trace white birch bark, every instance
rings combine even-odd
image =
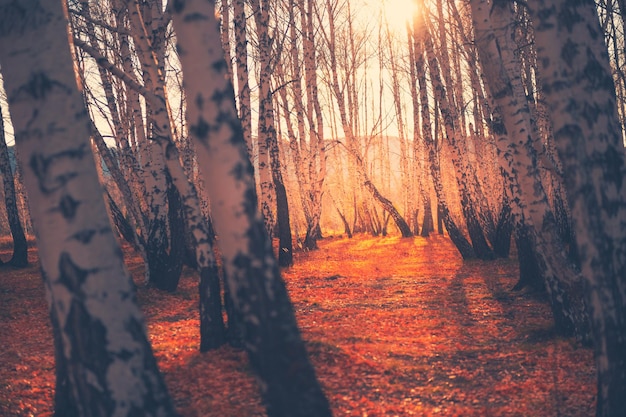
[[[490,16],[486,0],[472,0],[471,3],[481,64],[493,98],[494,119],[492,125],[500,155],[499,161],[505,177],[505,187],[516,223],[533,228],[532,238],[538,246],[536,254],[546,281],[546,287],[550,296],[557,326],[562,330],[576,331],[579,337],[585,338],[587,333],[584,307],[580,303],[581,299],[580,276],[571,268],[556,230],[556,224],[548,203],[547,196],[539,175],[533,141],[529,111],[521,83],[521,66],[514,53],[514,43],[510,31],[512,27],[512,14],[508,4],[500,3],[493,7]]]
[[[245,7],[245,0],[233,0],[233,15],[235,38],[235,60],[237,76],[237,99],[239,115],[242,125],[244,136],[248,149],[248,154],[251,160],[253,156],[252,129],[252,121],[251,94],[249,82],[248,57],[247,22]]]
[[[456,181],[460,194],[462,211],[464,216],[472,245],[476,256],[482,259],[494,259],[494,254],[486,240],[482,225],[479,220],[479,213],[475,200],[475,195],[478,194],[475,184],[473,171],[469,165],[466,156],[467,152],[462,132],[463,128],[459,124],[458,112],[454,102],[454,96],[451,91],[452,83],[449,68],[449,60],[445,51],[441,66],[435,54],[432,36],[427,25],[419,29],[423,32],[422,39],[427,59],[430,78],[433,87],[433,91],[441,113],[444,129],[446,142],[451,153],[451,159],[455,172]],[[423,0],[419,0],[420,10],[423,16],[426,12]],[[442,72],[447,80],[447,88],[440,76]],[[422,17],[422,23],[426,22],[426,18]],[[445,34],[441,37],[445,39]]]
[[[606,46],[593,1],[537,1],[529,2],[533,16],[538,56],[543,82],[543,88],[552,118],[554,137],[565,174],[565,183],[573,216],[583,275],[587,285],[587,300],[590,307],[598,380],[597,416],[618,416],[626,410],[626,271],[626,175],[625,152],[616,105],[615,87],[611,73]]]
[[[269,116],[272,111],[272,102],[270,80],[272,70],[271,57],[272,43],[269,32],[269,13],[267,1],[252,0],[251,5],[256,25],[260,69],[258,75],[258,96],[259,112],[257,138],[258,161],[257,165],[260,191],[260,207],[269,235],[274,238],[276,222],[273,208],[276,204],[274,199],[275,195],[274,185],[272,181],[271,162],[271,134],[274,129],[273,118]]]
[[[198,154],[198,158],[212,204],[216,230],[219,236],[229,288],[245,326],[245,344],[252,366],[259,377],[261,390],[269,416],[330,416],[329,406],[316,380],[314,371],[308,360],[296,323],[293,309],[273,255],[270,241],[257,208],[253,171],[248,157],[240,123],[237,119],[232,86],[228,83],[224,59],[221,51],[218,27],[214,15],[214,3],[199,0],[181,1],[172,4],[178,47],[184,74],[184,85],[189,98],[187,116]]]
[[[413,28],[413,45],[414,57],[415,74],[418,80],[421,111],[422,129],[422,138],[424,145],[424,150],[427,155],[432,179],[439,206],[441,209],[438,215],[439,220],[444,222],[451,239],[459,251],[463,259],[468,259],[475,258],[475,254],[471,245],[454,221],[449,211],[447,199],[444,190],[440,163],[436,148],[435,141],[432,130],[429,99],[428,95],[423,40],[423,15],[418,14],[414,17]]]
[[[0,58],[24,174],[25,184],[30,196],[42,269],[52,316],[58,325],[61,338],[58,346],[69,381],[69,388],[79,414],[97,416],[170,416],[176,414],[157,368],[144,328],[143,316],[135,303],[130,277],[124,267],[121,251],[115,240],[103,202],[94,161],[89,144],[89,119],[80,94],[76,87],[68,41],[66,20],[60,2],[19,1],[0,1]]]
[[[13,241],[13,253],[11,259],[7,262],[12,266],[20,268],[28,265],[28,246],[26,238],[19,214],[16,195],[15,184],[6,141],[2,106],[0,106],[0,173],[3,178],[3,183],[4,197],[8,221]],[[3,263],[0,259],[0,265]]]

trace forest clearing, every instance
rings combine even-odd
[[[321,239],[319,251],[297,252],[295,265],[282,271],[309,354],[335,416],[557,416],[580,417],[593,415],[595,408],[595,370],[592,350],[581,346],[575,339],[555,336],[548,303],[529,294],[509,291],[519,277],[516,259],[464,262],[446,237],[408,238],[358,235],[351,239],[341,237]],[[265,415],[253,375],[243,351],[226,346],[206,353],[199,353],[197,278],[186,270],[177,291],[171,294],[142,286],[142,261],[130,251],[125,254],[137,286],[137,297],[146,317],[150,341],[176,407],[182,417],[232,417]],[[0,329],[0,416],[52,416],[54,381],[54,356],[47,306],[36,260],[36,250],[30,251],[32,266],[26,269],[2,269],[0,315],[3,325]],[[0,257],[10,255],[9,241],[0,250]]]

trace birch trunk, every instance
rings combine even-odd
[[[245,326],[245,345],[252,366],[259,378],[262,396],[267,408],[268,416],[331,416],[329,405],[320,387],[308,358],[296,322],[294,312],[272,251],[271,243],[257,209],[254,178],[240,124],[237,119],[232,86],[227,82],[225,64],[221,53],[218,27],[214,15],[214,3],[197,0],[175,2],[172,6],[180,56],[185,79],[185,88],[189,98],[187,116],[198,154],[199,164],[204,176],[212,204],[216,230],[219,236],[229,288]]]
[[[472,246],[463,234],[450,215],[443,187],[440,163],[437,153],[433,136],[427,87],[426,74],[424,55],[423,35],[417,33],[425,28],[422,17],[416,17],[413,26],[414,62],[416,75],[418,79],[421,109],[422,127],[422,136],[428,157],[432,177],[435,191],[438,201],[438,221],[443,221],[451,239],[459,251],[463,259],[470,259],[476,256]],[[439,227],[440,235],[443,230]]]
[[[28,246],[25,234],[20,219],[17,203],[14,179],[5,138],[5,134],[4,121],[2,112],[2,108],[0,105],[0,172],[3,178],[4,192],[8,221],[13,241],[13,253],[11,259],[7,262],[12,266],[20,268],[28,265]],[[2,262],[0,259],[0,266]]]
[[[618,416],[626,410],[626,265],[626,179],[625,153],[616,105],[615,89],[603,36],[593,1],[568,2],[566,1],[529,1],[532,11],[544,93],[552,116],[554,137],[565,174],[565,183],[572,210],[583,275],[586,283],[588,303],[590,307],[598,380],[597,416]]]
[[[510,4],[499,2],[493,7],[488,6],[485,0],[472,0],[471,4],[481,65],[492,94],[494,114],[492,126],[500,154],[499,161],[505,177],[505,184],[514,217],[518,228],[531,227],[535,232],[528,235],[536,252],[530,255],[529,259],[538,259],[539,269],[544,277],[557,327],[564,333],[576,332],[583,340],[588,336],[587,317],[581,297],[582,293],[580,277],[570,266],[558,237],[556,226],[538,170],[527,103],[521,88],[521,67],[513,53],[513,39],[509,31],[513,28]],[[491,7],[491,18],[489,14],[487,7]]]
[[[320,221],[322,213],[322,200],[324,184],[326,176],[326,157],[323,115],[319,97],[317,67],[319,63],[317,58],[315,30],[313,24],[313,8],[314,0],[306,0],[306,10],[303,0],[298,0],[303,29],[303,49],[307,106],[307,117],[309,125],[309,149],[310,153],[309,170],[311,193],[311,220],[307,226],[310,231],[305,239],[305,245],[312,247],[316,246],[316,240],[321,237],[320,228]]]
[[[242,125],[245,140],[248,148],[248,153],[251,160],[253,153],[251,116],[251,95],[249,83],[249,75],[247,59],[248,58],[247,21],[245,10],[245,0],[233,0],[233,12],[235,39],[235,57],[237,77],[238,105],[239,115]]]
[[[269,208],[263,206],[266,202],[271,204],[271,198],[266,201],[262,194],[267,191],[268,198],[270,193],[274,194],[276,201],[276,225],[272,224],[273,218],[266,219],[266,225],[270,226],[270,236],[277,231],[279,240],[278,257],[279,266],[290,266],[293,262],[293,250],[287,196],[282,176],[273,105],[273,94],[271,90],[271,75],[274,69],[272,62],[272,38],[269,32],[269,1],[252,0],[251,4],[254,11],[257,34],[259,38],[258,46],[260,59],[259,88],[259,125],[258,134],[259,144],[263,143],[264,151],[269,153],[269,168],[273,184],[265,184],[261,181],[262,198],[262,212],[270,216]],[[261,165],[261,156],[259,156],[259,165]],[[260,173],[263,168],[259,167]],[[277,230],[273,229],[277,226]]]
[[[56,363],[66,374],[70,413],[94,416],[171,416],[176,414],[159,372],[145,333],[143,317],[136,304],[130,277],[124,267],[121,250],[116,243],[105,208],[89,143],[89,119],[80,94],[76,88],[71,56],[69,52],[66,20],[61,2],[15,1],[0,1],[0,60],[14,123],[16,139],[26,186],[31,200],[42,271],[53,322],[58,325],[57,357],[64,360]],[[57,415],[67,415],[63,409],[57,409]]]
[[[253,0],[251,4],[254,13],[258,42],[258,48],[260,67],[258,83],[259,89],[259,114],[257,140],[258,160],[258,170],[260,193],[260,206],[269,236],[274,238],[276,223],[274,216],[275,192],[272,176],[271,158],[272,134],[275,135],[275,129],[273,125],[272,102],[270,80],[272,70],[271,63],[271,50],[272,46],[268,28],[269,20],[269,13],[267,1],[263,1],[263,7],[259,0]]]
[[[452,161],[456,176],[456,182],[460,192],[462,210],[475,254],[479,259],[494,259],[494,255],[486,240],[482,225],[479,220],[479,215],[474,198],[477,189],[473,186],[474,175],[464,155],[465,146],[462,135],[462,128],[459,124],[457,111],[454,105],[454,101],[449,99],[455,97],[449,91],[452,87],[450,79],[446,88],[441,78],[440,66],[435,55],[432,37],[426,25],[421,28],[423,35],[423,43],[428,63],[429,72],[435,96],[442,116],[445,132],[445,139],[452,153]],[[420,0],[420,11],[425,14],[423,0]],[[449,61],[442,60],[442,66],[449,67]],[[446,69],[445,74],[450,73]],[[447,78],[452,79],[448,74]],[[425,22],[424,17],[421,22]]]

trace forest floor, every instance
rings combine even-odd
[[[525,293],[514,293],[509,290],[516,282],[518,271],[515,259],[463,262],[448,239],[442,237],[414,238],[356,236],[352,239],[328,238],[321,241],[317,251],[296,254],[295,265],[283,273],[312,362],[336,416],[592,416],[595,412],[595,371],[592,351],[573,340],[556,336],[546,301]],[[158,362],[177,407],[183,417],[245,417],[264,416],[255,381],[244,353],[228,346],[205,354],[198,351],[197,282],[192,270],[187,272],[175,294],[165,293],[143,286],[141,260],[130,256],[126,259],[138,287],[138,297],[146,316],[148,330]],[[0,416],[51,416],[54,387],[54,357],[47,307],[34,249],[30,252],[31,267],[19,270],[0,266]],[[9,241],[0,247],[0,255],[5,262],[10,256]]]

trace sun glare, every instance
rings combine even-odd
[[[414,13],[416,12],[416,0],[382,0],[380,3],[380,7],[382,8],[383,18],[386,19],[391,30],[396,31],[404,31],[407,23],[411,21]]]

